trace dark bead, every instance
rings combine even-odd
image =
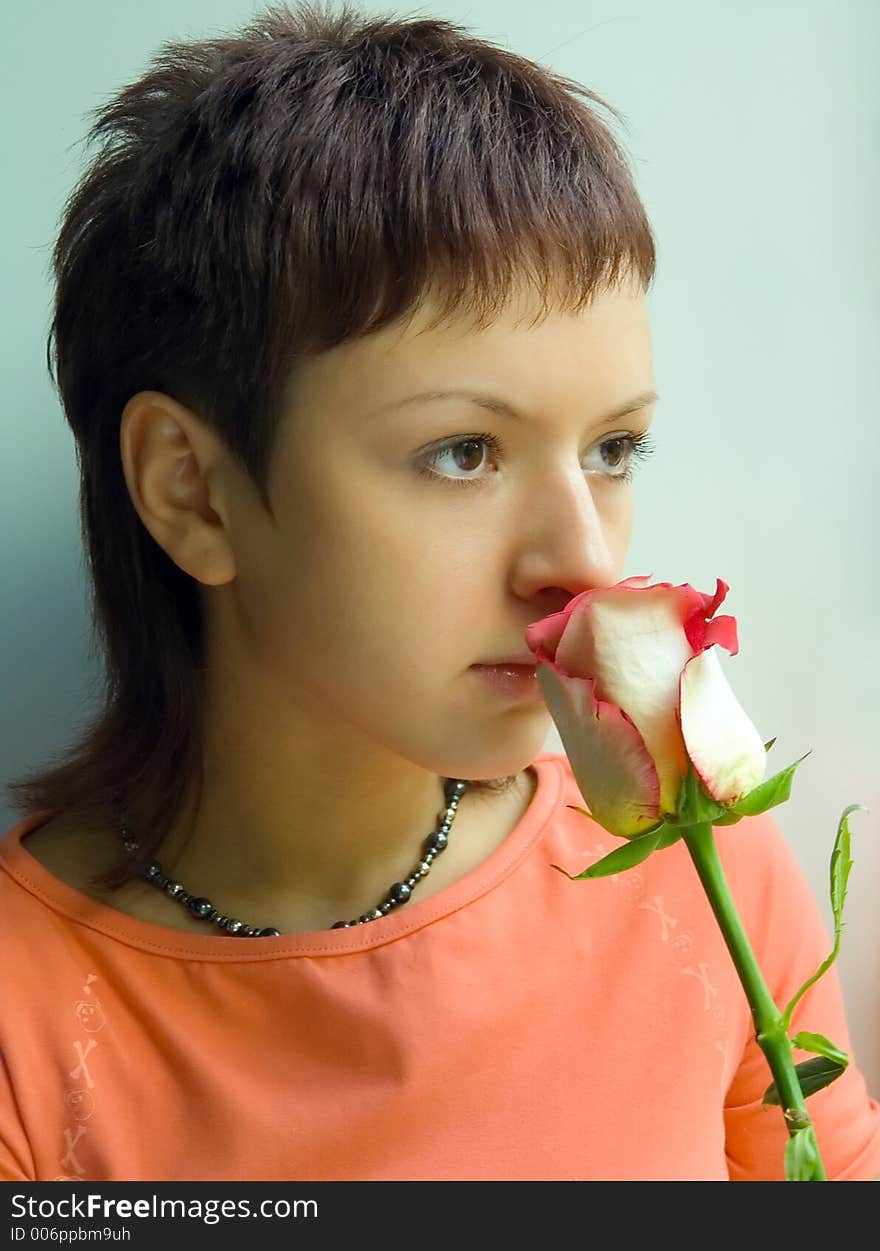
[[[446,847],[448,840],[446,833],[441,830],[437,830],[428,840],[426,846],[427,851],[436,853],[441,851]]]
[[[407,901],[411,893],[411,887],[405,882],[397,882],[391,887],[386,900],[393,906],[397,906]]]
[[[187,906],[194,916],[203,918],[211,912],[213,906],[207,898],[200,898],[189,899]]]
[[[265,937],[263,936],[280,936],[280,931],[275,928],[270,927],[259,930],[255,936]]]
[[[466,784],[463,780],[447,779],[444,785],[444,793],[448,805],[453,798],[460,797],[464,792],[466,788]]]
[[[350,922],[344,921],[335,922],[331,928],[346,928],[350,926]]]

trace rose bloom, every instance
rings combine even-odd
[[[575,596],[563,610],[529,626],[525,638],[536,658],[538,680],[581,791],[594,819],[612,834],[629,839],[645,833],[676,812],[679,792],[691,764],[708,795],[722,806],[736,803],[765,777],[766,753],[761,737],[736,698],[720,666],[717,646],[738,653],[736,622],[732,616],[712,617],[729,590],[719,578],[714,595],[703,594],[688,584],[650,583],[649,576],[638,576]]]

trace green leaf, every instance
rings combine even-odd
[[[570,875],[558,865],[550,866],[565,874],[571,880],[592,879],[611,875],[631,868],[645,860],[657,846],[660,838],[660,831],[655,832],[630,840],[578,875]]]
[[[795,1069],[804,1099],[830,1084],[847,1068],[848,1058],[843,1065],[822,1055],[796,1065]],[[781,1102],[775,1083],[772,1083],[767,1089],[763,1097],[763,1104],[779,1106]]]
[[[775,736],[774,738],[770,740],[764,744],[765,752],[769,752],[769,751],[777,740]]]
[[[787,1140],[785,1154],[785,1172],[787,1181],[810,1181],[823,1179],[818,1150],[813,1127],[808,1126],[799,1130]]]
[[[846,895],[848,878],[853,862],[850,856],[850,832],[847,817],[855,810],[869,811],[864,805],[852,804],[847,807],[841,816],[831,858],[830,869],[830,895],[836,931],[840,929],[842,913]]]
[[[849,1064],[849,1056],[823,1035],[809,1032],[801,1031],[791,1040],[793,1047],[825,1057],[839,1064],[844,1068]]]
[[[842,912],[846,894],[848,877],[853,862],[850,858],[850,834],[847,817],[855,810],[869,811],[863,804],[848,805],[841,816],[831,858],[830,873],[831,903],[834,916],[834,941],[832,951],[819,968],[798,990],[784,1010],[782,1018],[783,1027],[787,1032],[796,1005],[807,989],[823,975],[834,962],[839,952],[842,934]]]
[[[809,752],[784,770],[761,783],[740,800],[730,806],[729,810],[743,816],[757,815],[788,800],[790,796],[792,778],[795,770],[812,752]]]

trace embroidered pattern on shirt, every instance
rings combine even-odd
[[[711,1020],[714,1027],[713,1049],[719,1053],[723,1064],[726,1059],[729,1041],[724,1031],[726,1012],[717,988],[713,982],[709,963],[695,959],[693,934],[685,929],[679,929],[679,920],[666,909],[662,895],[654,895],[649,899],[644,899],[636,905],[638,910],[654,914],[659,921],[659,940],[667,944],[683,977],[692,977],[702,991],[704,1011],[711,1014]],[[634,899],[642,890],[642,873],[635,868],[611,875],[610,880],[626,887]],[[604,840],[599,840],[587,852],[581,872],[613,850]]]
[[[59,1161],[59,1167],[66,1171],[51,1180],[58,1181],[83,1181],[86,1170],[77,1155],[77,1147],[89,1132],[86,1123],[94,1112],[95,1102],[93,1091],[96,1085],[90,1065],[90,1057],[99,1047],[99,1043],[93,1036],[73,1038],[71,1044],[75,1063],[67,1073],[72,1084],[65,1094],[64,1154]],[[81,990],[82,996],[73,1003],[73,1014],[81,1030],[87,1035],[94,1035],[102,1030],[106,1022],[102,1006],[91,985],[98,980],[95,974],[89,973]]]

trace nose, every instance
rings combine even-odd
[[[546,478],[526,525],[517,568],[517,593],[526,598],[549,595],[550,589],[561,593],[561,604],[547,608],[547,612],[559,610],[572,596],[594,587],[614,585],[622,576],[622,568],[630,533],[633,508],[631,492],[618,484],[600,484],[594,491],[589,477],[580,470],[571,475],[561,474]]]

